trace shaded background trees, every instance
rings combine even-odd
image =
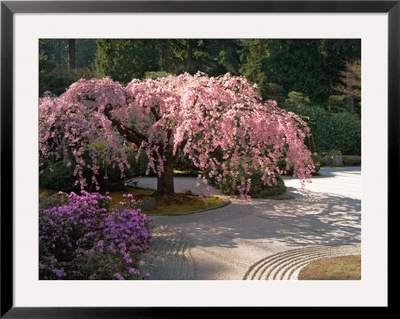
[[[210,76],[217,76],[229,72],[233,75],[243,75],[250,81],[258,84],[263,97],[277,100],[281,105],[292,91],[299,92],[308,97],[311,104],[325,106],[332,105],[332,95],[353,96],[347,111],[360,114],[359,106],[351,107],[360,102],[360,96],[356,94],[349,94],[349,78],[356,78],[354,72],[358,73],[358,82],[361,69],[353,69],[356,64],[360,65],[361,49],[361,41],[356,39],[133,39],[41,39],[40,44],[40,96],[46,89],[59,96],[74,80],[74,75],[78,74],[84,77],[93,77],[108,76],[122,84],[127,84],[134,78],[140,79],[168,74],[176,75],[186,72],[193,74],[200,70]],[[60,72],[64,77],[69,70],[69,79],[58,83],[54,80]],[[357,83],[351,87],[357,87]]]
[[[356,39],[216,39],[65,39],[41,39],[40,44],[40,55],[56,67],[66,67],[75,60],[76,68],[86,68],[111,77],[122,82],[128,82],[133,78],[143,78],[148,71],[161,71],[173,74],[179,74],[186,72],[193,74],[200,70],[212,76],[219,75],[230,72],[234,75],[243,75],[253,82],[257,82],[261,87],[265,87],[267,83],[274,83],[282,86],[285,92],[297,91],[309,96],[313,103],[324,103],[334,91],[333,87],[341,82],[340,74],[345,71],[347,66],[360,59],[361,53],[361,41]],[[71,55],[71,45],[75,45],[75,57]]]

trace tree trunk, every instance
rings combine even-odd
[[[195,73],[194,72],[193,67],[193,40],[189,39],[187,41],[187,60],[186,71],[191,74]]]
[[[167,154],[167,159],[165,164],[164,165],[164,172],[162,172],[161,176],[157,176],[157,188],[156,195],[159,196],[172,196],[175,194],[174,185],[174,179],[173,166],[175,161],[174,157],[170,155],[169,157]]]
[[[74,39],[69,39],[68,42],[68,53],[69,69],[75,69],[76,65],[75,58],[75,48],[76,40]]]
[[[178,154],[173,155],[173,147],[174,146],[170,145],[166,148],[165,153],[160,154],[161,158],[165,155],[164,169],[160,176],[157,173],[157,185],[156,196],[172,196],[175,194],[174,185],[174,173],[173,171],[175,162],[178,158]],[[117,129],[120,134],[125,137],[126,140],[137,145],[141,145],[142,141],[146,141],[146,137],[136,130],[130,129],[122,124],[120,120],[112,117],[111,112],[113,108],[112,105],[107,105],[104,109],[104,114],[112,123],[113,127]],[[172,129],[168,133],[168,143],[171,138],[172,134]],[[154,159],[158,160],[158,156]]]

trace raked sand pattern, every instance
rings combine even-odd
[[[298,180],[288,177],[284,178],[289,194],[296,198],[288,200],[254,199],[249,203],[231,197],[232,203],[222,208],[183,216],[158,216],[152,217],[154,223],[153,242],[149,251],[144,254],[140,268],[151,273],[150,280],[296,280],[300,269],[309,263],[320,258],[347,255],[361,254],[361,167],[348,167],[344,168],[322,168],[320,176],[314,177],[313,182],[302,189]],[[194,187],[196,179],[186,178],[176,178],[176,190],[191,188],[195,193],[200,191]],[[155,181],[149,178],[138,178],[138,186],[153,188]]]

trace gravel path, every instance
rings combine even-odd
[[[357,254],[361,254],[361,167],[347,167],[345,168],[322,168],[318,177],[313,177],[313,184],[307,184],[305,189],[301,189],[299,181],[290,177],[284,177],[288,195],[293,195],[295,199],[287,200],[254,199],[249,203],[231,197],[232,203],[222,208],[183,216],[152,216],[155,227],[153,231],[153,242],[149,251],[144,254],[140,268],[144,271],[150,271],[152,280],[296,280],[300,269],[310,262],[324,257]],[[176,191],[189,188],[198,193],[202,191],[195,187],[196,178],[176,178],[175,183]],[[138,186],[154,188],[155,182],[154,178],[137,178]]]

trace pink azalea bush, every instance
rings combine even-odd
[[[160,182],[157,191],[158,195],[171,195],[173,191],[173,165],[176,160],[185,156],[191,160],[198,169],[208,174],[199,176],[205,183],[209,179],[220,181],[229,176],[242,197],[247,194],[251,185],[251,171],[261,171],[261,181],[267,185],[275,185],[275,173],[282,173],[277,161],[285,157],[287,165],[303,184],[311,178],[314,167],[310,151],[303,141],[311,134],[307,124],[297,115],[280,109],[275,101],[263,101],[256,91],[258,86],[249,83],[246,79],[228,74],[218,77],[209,77],[201,72],[193,76],[186,74],[142,81],[135,79],[125,87],[108,78],[78,81],[59,97],[46,97],[40,100],[40,157],[62,159],[69,166],[74,159],[76,181],[84,190],[90,183],[97,184],[96,175],[102,163],[111,163],[120,169],[122,179],[128,166],[126,151],[120,147],[126,141],[136,144],[139,152],[145,152],[149,159],[148,170],[154,169]],[[82,173],[85,167],[93,171],[93,181],[86,181]],[[91,158],[91,164],[87,165],[84,159],[85,154]],[[239,178],[239,170],[246,174]]]
[[[39,279],[107,280],[136,279],[140,278],[140,272],[137,268],[141,253],[147,250],[152,238],[150,231],[150,223],[146,215],[137,208],[137,204],[131,195],[124,195],[126,200],[110,210],[109,204],[112,198],[98,193],[89,193],[83,190],[80,196],[74,193],[67,194],[60,192],[58,198],[59,205],[41,209],[39,213],[39,257]]]

